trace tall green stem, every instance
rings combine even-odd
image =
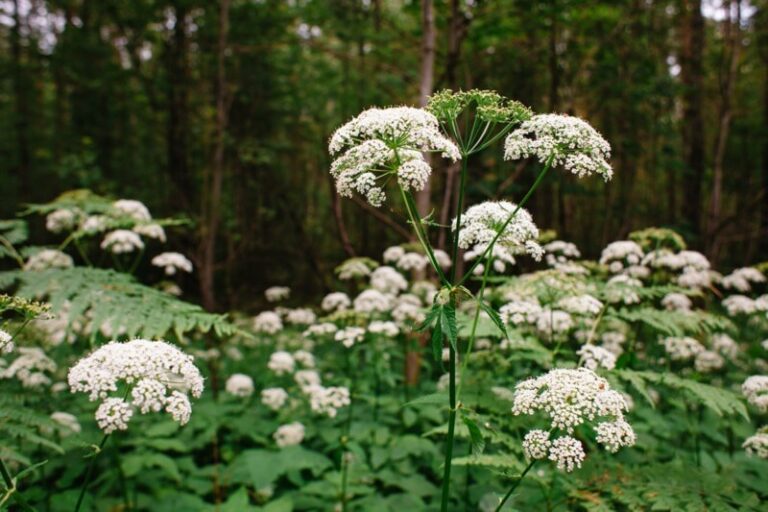
[[[489,274],[489,270],[492,264],[492,257],[489,257],[486,261],[481,287],[476,298],[476,305],[470,335],[467,346],[466,354],[461,363],[461,369],[459,376],[457,399],[460,399],[462,386],[464,381],[464,374],[467,367],[469,358],[474,345],[481,307],[482,302],[484,298],[484,294]]]
[[[75,507],[74,512],[79,512],[87,490],[88,485],[89,485],[94,466],[95,460],[101,452],[107,441],[110,435],[111,434],[105,434],[100,443],[97,450],[90,459],[86,472],[82,487]]]
[[[495,510],[495,512],[500,512],[503,507],[508,500],[530,470],[535,464],[536,460],[532,460],[528,465],[523,472],[517,479],[513,485],[501,501]]]
[[[452,461],[453,444],[455,433],[456,405],[456,353],[453,346],[449,346],[449,417],[446,449],[445,454],[442,488],[441,507],[441,512],[447,512],[450,493],[450,481]]]
[[[459,249],[459,235],[461,228],[461,220],[463,208],[464,196],[466,185],[467,168],[468,164],[466,155],[462,155],[462,164],[461,168],[459,192],[457,206],[456,228],[453,241],[452,260],[452,264],[450,276],[450,282],[454,283],[456,279],[456,275]]]

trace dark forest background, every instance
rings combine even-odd
[[[578,244],[586,256],[596,256],[606,242],[648,225],[673,227],[725,269],[768,258],[768,2],[761,0],[421,0],[1,0],[0,13],[0,218],[12,217],[26,203],[47,201],[65,190],[86,187],[108,195],[144,200],[155,216],[187,216],[195,224],[171,237],[171,246],[189,255],[198,268],[188,290],[211,309],[244,306],[269,285],[286,284],[298,294],[319,293],[331,284],[334,267],[349,254],[378,256],[386,246],[407,240],[408,227],[396,202],[376,211],[360,201],[337,201],[328,174],[327,139],[336,127],[368,105],[420,104],[431,91],[446,88],[489,88],[519,100],[539,112],[556,111],[581,116],[597,127],[612,144],[615,178],[610,184],[553,173],[530,206],[538,225]],[[470,202],[499,197],[518,199],[535,177],[534,169],[503,162],[498,146],[487,152],[471,172]],[[424,213],[435,207],[438,219],[451,219],[456,168],[436,168],[430,195],[419,198]]]

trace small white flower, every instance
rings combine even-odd
[[[29,257],[24,266],[24,270],[31,271],[40,271],[55,268],[70,268],[74,266],[73,258],[61,251],[52,249],[44,249]]]
[[[254,391],[254,385],[253,380],[250,376],[243,374],[237,373],[230,376],[226,382],[225,387],[226,392],[237,397],[248,397],[252,395]]]
[[[114,202],[112,206],[117,215],[129,217],[135,221],[140,222],[150,221],[152,218],[148,209],[142,202],[135,200],[121,199]]]
[[[188,273],[192,273],[193,267],[191,261],[181,254],[176,252],[166,252],[154,257],[151,261],[152,266],[163,268],[166,275],[174,275],[180,270]]]
[[[110,434],[117,430],[127,430],[128,423],[133,415],[133,410],[130,405],[122,398],[106,398],[97,409],[95,416],[97,424],[105,434]]]
[[[262,403],[271,409],[276,411],[282,408],[288,399],[288,393],[282,388],[268,388],[261,391],[261,399]]]
[[[282,286],[274,286],[265,290],[265,296],[268,302],[277,302],[288,299],[290,296],[290,288]]]
[[[359,294],[354,300],[353,305],[355,311],[362,313],[387,312],[392,308],[392,301],[390,297],[374,289],[368,289]]]
[[[46,218],[46,229],[51,232],[57,234],[66,231],[72,231],[77,227],[79,220],[83,213],[76,209],[58,209],[48,214]]]
[[[760,432],[746,439],[742,446],[750,456],[756,456],[762,459],[768,459],[768,433]]]
[[[533,460],[546,458],[552,443],[549,438],[549,433],[542,430],[531,430],[525,435],[522,445],[526,458]]]
[[[397,260],[396,264],[398,268],[404,271],[421,271],[425,269],[428,263],[427,258],[421,254],[414,252],[407,252]],[[407,283],[406,285],[403,289],[407,288]]]
[[[408,283],[404,276],[392,267],[386,266],[381,266],[374,270],[370,276],[370,285],[376,290],[382,293],[395,295],[407,289]],[[408,253],[416,256],[424,261],[426,265],[426,261],[422,256],[415,253]]]
[[[158,224],[154,223],[150,223],[146,224],[138,224],[132,228],[133,232],[147,238],[152,239],[158,240],[160,242],[165,243],[167,239],[165,232],[163,227]]]
[[[746,267],[735,270],[730,274],[722,278],[721,284],[727,289],[735,289],[743,293],[750,292],[752,283],[763,283],[766,281],[766,277],[757,269],[750,267]]]
[[[300,444],[303,440],[305,435],[305,426],[299,422],[294,422],[292,423],[280,426],[274,434],[274,438],[278,446],[281,447],[291,446]]]
[[[286,322],[290,324],[297,325],[309,325],[314,323],[316,319],[316,315],[311,309],[305,308],[297,308],[288,311],[286,315]]]
[[[669,293],[662,299],[661,304],[669,311],[690,311],[692,307],[692,301],[687,295],[680,293]]]
[[[72,433],[80,433],[82,429],[80,424],[76,417],[69,413],[59,411],[51,414],[50,418],[62,427],[61,432],[62,438]]]
[[[596,441],[601,444],[605,445],[607,450],[613,453],[617,452],[622,447],[634,446],[636,439],[636,435],[631,425],[622,419],[614,421],[599,423],[596,428]]]
[[[562,471],[571,472],[575,469],[581,467],[582,463],[586,456],[581,442],[574,438],[569,436],[563,436],[552,441],[551,447],[549,453],[549,460],[555,462],[557,469]]]
[[[557,303],[558,307],[570,313],[575,314],[593,316],[599,314],[603,307],[603,303],[591,295],[585,294],[582,295],[564,298]]]
[[[768,412],[768,375],[755,375],[747,378],[742,385],[742,392],[747,399],[747,401],[763,413]]]
[[[104,250],[108,250],[115,254],[119,254],[128,253],[144,249],[144,244],[140,236],[132,231],[122,229],[109,232],[104,238],[101,244],[101,248]]]
[[[267,367],[277,375],[282,375],[288,373],[293,373],[295,369],[295,361],[293,357],[290,353],[283,351],[278,351],[271,354]]]
[[[615,354],[606,348],[590,344],[586,344],[581,347],[577,353],[580,356],[583,366],[594,371],[600,368],[611,370],[615,368],[616,361],[617,359]]]
[[[394,322],[388,321],[373,321],[368,325],[367,329],[370,333],[381,334],[388,337],[393,337],[398,335],[400,331],[399,327]]]
[[[661,340],[662,343],[667,353],[672,360],[681,361],[692,359],[705,350],[704,346],[698,341],[689,337],[668,337]]]
[[[9,354],[14,350],[15,346],[12,340],[12,336],[4,330],[0,329],[0,354]]]
[[[266,311],[257,315],[253,320],[253,329],[257,332],[269,334],[275,334],[283,329],[283,324],[279,315],[272,311]]]
[[[342,292],[333,292],[324,297],[321,304],[321,309],[328,312],[341,311],[348,309],[351,305],[351,301],[347,294]]]
[[[356,344],[363,341],[366,331],[364,328],[351,326],[337,331],[334,337],[336,341],[340,341],[346,348],[350,348]]]

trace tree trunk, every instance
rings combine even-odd
[[[167,44],[166,61],[167,80],[168,86],[167,94],[168,110],[166,132],[167,130],[167,163],[169,175],[173,184],[171,188],[174,192],[171,196],[171,203],[175,206],[182,209],[188,209],[192,200],[193,192],[193,183],[188,160],[188,129],[189,123],[188,112],[189,68],[187,58],[188,45],[187,22],[188,11],[183,2],[174,2],[174,13],[176,20],[172,36]]]
[[[721,219],[723,178],[724,172],[723,167],[730,127],[733,115],[732,106],[733,93],[738,74],[741,42],[741,1],[737,0],[735,4],[735,14],[731,12],[734,5],[731,0],[727,0],[723,6],[726,13],[726,18],[723,22],[724,39],[724,49],[723,70],[720,75],[721,79],[720,89],[721,95],[715,152],[713,160],[713,185],[709,215],[707,226],[707,254],[712,262],[715,263],[719,252],[719,238],[714,234]]]
[[[217,44],[216,107],[216,122],[214,140],[214,149],[207,198],[203,205],[203,228],[199,276],[203,305],[208,311],[215,310],[217,306],[215,290],[215,249],[220,219],[224,169],[225,136],[227,127],[229,98],[226,73],[226,61],[228,42],[230,0],[220,0],[219,7],[219,32]]]
[[[683,107],[683,150],[685,166],[683,180],[683,214],[694,237],[700,233],[700,221],[702,186],[705,174],[703,102],[703,50],[705,42],[704,21],[701,9],[701,0],[681,0],[681,26],[680,30],[681,46],[680,64],[683,87],[682,99]]]
[[[435,26],[434,9],[433,0],[422,0],[422,8],[421,12],[422,26],[421,61],[421,66],[419,92],[419,105],[422,107],[426,106],[428,98],[432,93],[434,82],[435,52],[435,37],[436,31]],[[429,214],[431,207],[431,191],[430,180],[428,180],[423,190],[419,191],[416,198],[416,202],[419,215],[423,217]],[[425,155],[429,163],[430,158],[429,155]]]
[[[16,168],[19,179],[20,196],[29,199],[31,190],[32,182],[30,175],[30,167],[31,155],[29,145],[28,123],[29,115],[29,109],[27,93],[25,82],[23,63],[21,33],[21,17],[19,0],[13,0],[13,26],[10,33],[15,104],[15,113],[14,126],[16,134],[17,156]]]

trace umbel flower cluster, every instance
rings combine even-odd
[[[506,250],[510,255],[528,253],[539,261],[545,252],[537,242],[539,232],[529,212],[508,201],[488,201],[473,206],[466,210],[462,217],[458,240],[459,247],[463,249],[474,248],[475,252],[481,252],[496,238],[496,247]],[[453,232],[457,230],[457,221],[455,218],[452,225]]]
[[[550,162],[551,166],[561,166],[566,170],[580,177],[599,174],[607,181],[612,177],[613,171],[607,160],[610,156],[610,146],[600,134],[587,123],[576,117],[558,114],[540,114],[522,123],[520,127],[510,133],[505,142],[505,160],[515,160],[533,157],[544,163]]]
[[[581,466],[586,456],[582,443],[573,436],[575,428],[588,422],[595,422],[596,441],[611,452],[617,452],[621,447],[634,445],[636,436],[631,426],[623,417],[628,408],[625,398],[617,391],[610,389],[609,383],[587,368],[573,369],[555,369],[542,376],[523,381],[516,386],[512,411],[516,415],[542,413],[548,416],[551,424],[549,430],[532,430],[524,437],[523,448],[526,455],[531,460],[547,458],[555,463],[558,469],[569,472]],[[566,435],[551,439],[552,433],[562,430]]]
[[[171,415],[174,420],[183,425],[189,421],[191,414],[190,394],[198,399],[204,389],[203,378],[193,362],[193,358],[167,342],[137,339],[127,342],[110,342],[79,361],[69,372],[68,381],[71,391],[88,393],[90,401],[102,400],[95,415],[98,426],[107,434],[120,430],[126,430],[130,420],[137,409],[142,414],[164,411]]]
[[[383,182],[393,176],[404,190],[423,190],[432,170],[421,152],[436,152],[454,161],[460,158],[459,148],[440,132],[437,118],[425,110],[409,107],[393,107],[384,109],[374,108],[365,111],[338,129],[331,138],[329,145],[330,154],[338,157],[333,161],[330,171],[335,180],[338,193],[344,197],[352,197],[355,192],[366,197],[367,201],[374,206],[381,206],[385,198]]]

